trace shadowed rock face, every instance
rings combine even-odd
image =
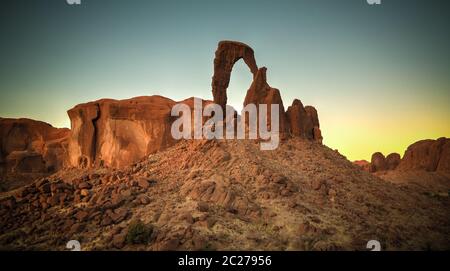
[[[53,173],[66,165],[67,149],[67,141],[70,129],[61,129],[55,128],[48,124],[43,122],[27,119],[20,119],[0,118],[0,175],[2,178],[17,182],[31,180],[41,174]]]
[[[243,43],[232,41],[220,41],[215,54],[214,65],[214,74],[212,80],[212,91],[214,99],[214,103],[221,105],[224,110],[227,103],[227,94],[226,92],[228,87],[233,66],[238,60],[243,59],[249,68],[255,78],[258,71],[258,68],[255,61],[253,49]]]
[[[317,111],[314,107],[310,106],[304,107],[301,101],[295,98],[292,105],[288,107],[287,113],[287,117],[288,123],[290,127],[290,133],[294,136],[300,137],[316,141],[321,143],[322,139],[318,117]]]
[[[383,171],[387,169],[386,160],[385,156],[381,153],[379,152],[377,152],[373,154],[371,158],[371,172]]]
[[[370,166],[370,171],[372,172],[376,172],[390,170],[395,170],[398,166],[401,160],[400,154],[396,153],[392,153],[385,157],[382,153],[378,152],[377,152],[372,155]]]
[[[446,138],[440,138],[436,140],[422,140],[415,143],[409,146],[406,151],[403,158],[398,167],[398,169],[403,171],[410,170],[440,171],[450,171],[450,139]]]
[[[286,134],[288,130],[287,121],[282,99],[280,93],[278,89],[272,88],[268,85],[266,78],[266,74],[267,68],[263,67],[258,70],[258,71],[246,95],[244,102],[244,106],[250,104],[254,104],[257,106],[260,104],[267,104],[267,115],[270,116],[271,114],[271,109],[269,105],[274,104],[279,104],[279,114],[280,118],[279,123],[280,134]],[[268,126],[271,125],[269,121]]]
[[[400,154],[396,153],[390,153],[386,158],[386,164],[387,170],[395,170],[398,166],[401,160],[401,158]]]

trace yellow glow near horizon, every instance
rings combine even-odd
[[[448,122],[449,118],[445,115],[437,116],[422,116],[418,115],[404,116],[406,115],[394,116],[372,115],[363,112],[361,115],[352,117],[346,116],[336,116],[330,117],[322,114],[321,127],[324,139],[324,144],[333,149],[337,149],[351,161],[364,159],[370,161],[372,153],[381,152],[385,155],[395,152],[399,153],[402,157],[408,146],[420,140],[429,139],[436,139],[442,137],[450,137],[450,126]]]

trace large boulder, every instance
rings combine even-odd
[[[401,160],[401,158],[400,154],[396,153],[392,153],[387,156],[386,157],[386,164],[387,170],[395,170],[399,164]]]
[[[450,171],[450,142],[450,138],[440,138],[436,140],[422,140],[415,143],[409,146],[406,151],[397,169],[403,171],[414,170],[437,171]]]
[[[375,172],[387,170],[386,158],[385,157],[382,153],[378,152],[377,152],[373,154],[371,158],[371,172]]]

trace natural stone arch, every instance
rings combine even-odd
[[[214,103],[221,105],[224,110],[227,103],[227,93],[226,93],[230,80],[231,73],[234,65],[238,60],[243,59],[249,68],[255,79],[258,69],[254,56],[254,52],[252,48],[243,43],[232,41],[220,41],[215,54],[214,65],[214,74],[212,80],[212,90],[214,99]]]

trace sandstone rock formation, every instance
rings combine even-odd
[[[122,167],[137,161],[147,155],[171,146],[176,142],[170,134],[171,125],[175,118],[170,116],[171,108],[178,102],[159,96],[139,97],[121,101],[108,99],[78,105],[68,111],[72,130],[69,143],[69,164],[76,167],[102,166],[115,167]],[[321,142],[322,140],[317,112],[313,107],[302,107],[297,109],[297,102],[292,110],[290,122],[288,122],[279,90],[270,87],[267,82],[265,67],[258,69],[252,48],[242,43],[229,41],[223,41],[219,43],[214,62],[214,74],[212,83],[214,102],[225,108],[227,100],[226,90],[228,86],[232,69],[235,62],[243,58],[255,78],[246,95],[244,106],[250,103],[257,104],[279,104],[280,131],[283,136],[289,134],[290,126],[295,127],[292,135]],[[184,103],[193,109],[193,98],[179,102]],[[204,106],[211,101],[203,101]],[[267,112],[270,114],[270,105]]]
[[[436,140],[422,140],[415,143],[409,146],[406,151],[398,167],[398,169],[402,171],[413,170],[438,171],[450,171],[450,138],[440,138]]]
[[[267,68],[263,67],[258,70],[258,71],[246,95],[244,102],[244,106],[251,104],[255,104],[258,108],[258,105],[263,104],[268,105],[267,112],[267,116],[271,117],[271,108],[269,105],[273,104],[279,104],[279,130],[281,134],[285,134],[288,130],[286,116],[284,107],[279,90],[271,87],[267,84],[266,74]],[[270,121],[268,121],[268,126],[271,127]]]
[[[377,152],[373,154],[371,158],[371,172],[383,171],[387,169],[385,156],[381,153],[379,152]]]
[[[371,166],[370,162],[369,162],[365,160],[357,160],[352,163],[359,167],[363,170],[369,172],[370,172],[371,168]]]
[[[69,133],[69,129],[61,129],[55,128],[46,123],[29,119],[22,119],[0,118],[0,172],[3,179],[11,179],[11,181],[25,181],[33,179],[38,174],[43,174],[52,173],[60,169],[66,165],[67,145],[67,141]]]
[[[172,145],[174,141],[170,134],[171,120],[170,111],[175,102],[167,98],[159,96],[139,97],[126,100],[101,100],[84,104],[78,105],[68,111],[71,122],[71,132],[69,147],[69,161],[72,166],[80,167],[97,166],[103,166],[121,167],[135,162],[148,154],[159,150],[165,147]]]
[[[66,166],[80,167],[103,166],[120,168],[135,162],[150,154],[176,144],[170,132],[172,123],[177,118],[170,116],[171,109],[177,102],[161,96],[150,96],[122,100],[104,99],[75,106],[67,112],[71,122],[71,132],[67,129],[59,130],[42,123],[34,123],[22,121],[18,125],[8,124],[12,122],[2,121],[2,146],[0,156],[0,163],[3,171],[35,172],[52,172]],[[234,63],[243,58],[253,75],[253,81],[245,97],[244,104],[279,104],[280,130],[283,139],[290,135],[316,141],[321,143],[322,139],[317,112],[313,107],[308,106],[304,107],[300,101],[296,99],[286,114],[279,89],[271,88],[267,82],[265,67],[258,69],[252,48],[240,42],[222,41],[218,46],[214,62],[214,75],[212,79],[214,102],[226,108],[227,97],[226,92]],[[179,102],[193,108],[193,98]],[[203,100],[203,106],[211,102]],[[270,115],[270,106],[268,106],[268,115]],[[225,121],[236,121],[232,119]]]
[[[94,166],[101,166],[121,168],[137,161],[150,154],[164,149],[175,144],[176,140],[171,136],[171,126],[176,117],[171,117],[171,109],[177,102],[161,96],[146,96],[123,100],[106,99],[79,105],[69,110],[68,114],[71,120],[71,134],[69,144],[69,159],[70,165],[83,168]],[[178,102],[188,105],[190,109],[194,107],[194,97]],[[202,100],[203,107],[211,102]]]
[[[385,157],[382,153],[378,152],[377,152],[372,155],[370,166],[370,172],[375,172],[391,170],[395,170],[399,164],[401,159],[400,155],[397,153],[392,153]]]
[[[414,170],[433,172],[439,171],[444,172],[450,172],[450,139],[442,137],[436,140],[421,140],[409,146],[402,159],[399,153],[392,153],[385,157],[379,152],[373,154],[372,156],[371,163],[369,163],[370,172],[389,171],[395,170],[402,171],[416,171]],[[362,161],[354,161],[354,164],[361,167],[362,169],[366,170],[368,166]]]
[[[401,158],[400,154],[396,153],[392,153],[387,156],[386,157],[386,164],[387,170],[395,170],[398,166],[401,160]]]
[[[296,99],[286,114],[280,92],[279,90],[269,86],[266,76],[267,68],[258,68],[254,56],[254,51],[247,45],[239,42],[229,41],[223,41],[219,43],[214,62],[214,73],[212,83],[212,91],[214,98],[214,102],[225,108],[227,100],[227,90],[233,65],[242,58],[248,66],[253,75],[253,81],[246,95],[243,105],[253,104],[257,105],[262,104],[268,104],[268,115],[270,115],[270,104],[279,104],[279,127],[281,138],[285,138],[290,135],[312,140],[322,143],[322,137],[317,112],[314,107],[308,106],[304,108],[300,101]],[[271,124],[269,120],[268,125],[270,129]]]
[[[318,117],[317,111],[314,107],[310,106],[304,107],[301,101],[297,99],[295,99],[290,107],[288,107],[287,114],[287,118],[290,128],[290,133],[295,136],[317,141],[321,143],[322,139]]]
[[[227,95],[226,91],[228,87],[233,66],[238,60],[243,59],[248,66],[254,77],[256,76],[258,69],[254,56],[254,50],[247,45],[239,42],[231,41],[220,41],[215,54],[214,65],[214,74],[212,80],[212,91],[214,98],[214,103],[221,105],[224,110],[227,103]]]

